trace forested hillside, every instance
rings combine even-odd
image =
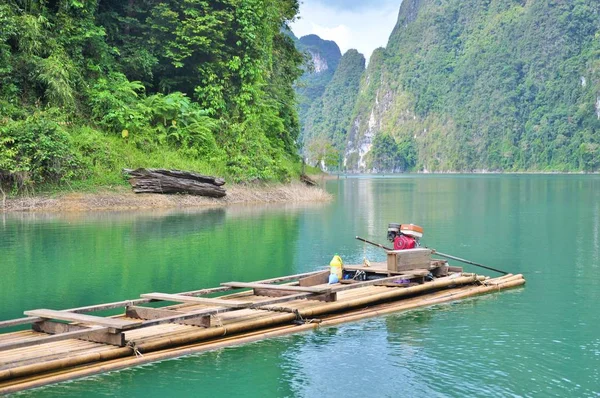
[[[355,170],[375,168],[379,170],[408,169],[435,171],[463,171],[486,170],[509,171],[591,171],[600,169],[600,2],[593,0],[530,0],[403,0],[398,21],[386,48],[375,51],[362,81],[359,96],[352,118],[346,154],[347,167]]]
[[[228,176],[233,179],[288,180],[299,168],[296,141],[300,131],[293,83],[302,73],[303,58],[286,32],[287,23],[298,13],[297,0],[167,0],[142,2],[113,0],[12,0],[0,3],[0,182],[10,189],[27,189],[42,185],[65,183],[75,184],[89,179],[94,184],[113,184],[122,181],[120,170],[124,167],[175,167]]]
[[[309,157],[309,161],[320,161],[327,155],[339,158],[345,148],[347,136],[347,128],[350,122],[351,113],[355,104],[361,77],[365,69],[365,57],[352,48],[343,55],[333,76],[322,95],[313,101],[303,121],[303,143],[305,150],[305,154]],[[339,162],[332,159],[331,163],[337,166]]]
[[[300,120],[304,121],[312,104],[322,96],[326,87],[333,77],[342,56],[339,48],[335,42],[321,39],[318,35],[308,35],[294,40],[298,50],[305,55],[305,72],[296,83],[296,89],[298,100],[298,112]]]

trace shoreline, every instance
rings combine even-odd
[[[577,172],[543,171],[469,171],[471,172],[463,171],[437,171],[433,172],[427,171],[412,171],[410,172],[379,172],[375,173],[369,172],[350,172],[339,174],[340,177],[349,176],[359,176],[370,175],[374,176],[387,175],[464,175],[600,175],[600,171],[586,172],[581,171]],[[338,174],[329,174],[335,178]],[[324,179],[332,179],[326,177]]]
[[[36,212],[57,213],[101,211],[138,210],[179,208],[201,208],[222,207],[235,204],[254,204],[320,202],[329,202],[333,196],[320,187],[311,187],[298,182],[289,184],[271,184],[256,186],[241,185],[235,184],[227,187],[227,197],[217,198],[180,194],[137,194],[132,192],[130,188],[126,186],[101,189],[95,193],[77,192],[72,192],[31,196],[27,197],[7,198],[3,201],[0,196],[0,213]]]
[[[404,173],[336,173],[311,176],[314,180],[320,182],[320,186],[312,187],[297,181],[286,184],[281,183],[249,185],[241,184],[233,184],[226,186],[227,196],[220,198],[214,198],[182,194],[135,194],[128,185],[98,188],[97,192],[83,192],[79,191],[37,194],[30,196],[0,198],[0,214],[36,212],[57,213],[134,210],[222,207],[237,204],[273,204],[321,202],[330,202],[333,196],[320,187],[324,181],[364,176],[376,177],[387,176],[482,175],[549,175],[598,176],[600,172],[438,172],[421,172]]]

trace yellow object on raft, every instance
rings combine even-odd
[[[332,259],[330,263],[330,272],[331,274],[335,274],[337,276],[338,280],[342,280],[342,276],[343,262],[340,256],[336,254]]]

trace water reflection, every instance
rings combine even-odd
[[[12,214],[7,216],[0,241],[0,259],[3,275],[0,285],[0,320],[22,316],[22,311],[34,308],[66,308],[132,298],[151,291],[176,292],[214,286],[226,280],[254,280],[289,274],[294,269],[295,245],[299,235],[299,215],[318,206],[245,206],[199,210],[136,212],[114,212],[79,214]]]
[[[311,332],[242,346],[63,385],[36,392],[77,396],[110,394],[143,396],[186,395],[201,391],[212,396],[483,396],[599,396],[600,314],[596,307],[600,299],[600,224],[600,176],[409,176],[398,178],[351,178],[327,182],[327,189],[337,197],[333,203],[312,207],[240,207],[200,212],[189,211],[160,214],[97,215],[98,219],[47,219],[35,214],[33,220],[5,217],[0,225],[0,261],[5,277],[0,283],[1,317],[18,316],[20,310],[44,305],[60,308],[131,297],[150,291],[178,292],[216,284],[225,280],[253,280],[312,270],[327,264],[334,253],[338,252],[347,263],[384,259],[382,251],[355,241],[356,234],[384,244],[388,222],[412,222],[425,226],[424,243],[445,252],[527,276],[527,287],[516,290]],[[467,265],[466,271],[479,271]]]

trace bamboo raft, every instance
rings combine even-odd
[[[523,285],[525,281],[522,275],[510,274],[495,278],[464,272],[459,267],[445,267],[444,275],[427,282],[423,278],[441,265],[432,261],[431,269],[418,269],[391,274],[384,263],[377,263],[368,268],[369,274],[379,278],[364,281],[346,280],[331,285],[327,284],[329,271],[317,271],[253,282],[227,282],[218,287],[174,294],[158,293],[143,294],[138,299],[63,310],[38,309],[24,312],[28,317],[0,322],[0,330],[20,325],[32,325],[30,330],[0,333],[0,395],[146,363],[297,332],[419,307],[428,306]],[[111,317],[95,316],[88,313],[123,308],[124,314]],[[349,265],[346,269],[356,272],[366,268]],[[145,306],[153,302],[163,303],[161,308]]]

